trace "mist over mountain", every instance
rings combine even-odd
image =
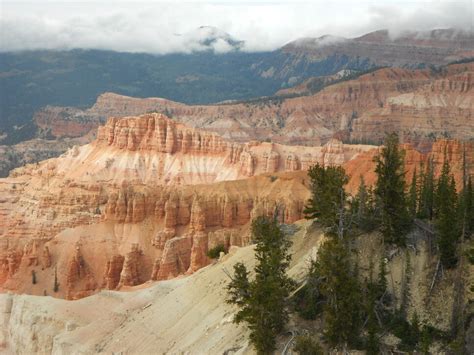
[[[0,53],[0,127],[4,143],[14,143],[34,136],[36,130],[31,120],[35,111],[47,105],[86,107],[92,105],[98,95],[109,92],[138,97],[161,97],[190,104],[206,104],[229,100],[242,100],[275,94],[278,90],[296,85],[309,78],[334,74],[342,70],[364,71],[374,67],[391,66],[418,68],[441,65],[474,55],[474,42],[472,33],[451,29],[409,33],[393,38],[387,30],[375,31],[356,38],[346,38],[328,35],[322,37],[297,39],[275,51],[253,52],[245,51],[245,42],[217,28],[209,26],[200,26],[192,31],[173,35],[190,48],[192,52],[159,55],[83,49],[20,51]]]

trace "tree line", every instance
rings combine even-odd
[[[323,319],[323,339],[331,348],[348,349],[365,349],[368,354],[379,354],[382,334],[389,331],[401,339],[400,350],[428,353],[432,337],[442,336],[436,328],[420,322],[416,313],[408,320],[406,311],[409,290],[405,288],[400,303],[396,307],[387,286],[387,260],[384,254],[377,262],[371,261],[369,274],[364,277],[360,275],[354,248],[354,236],[378,230],[385,246],[393,245],[401,250],[406,250],[408,234],[412,231],[415,219],[433,227],[440,263],[446,269],[455,268],[459,261],[459,244],[474,232],[474,197],[471,177],[467,173],[465,154],[463,163],[464,173],[461,189],[457,190],[446,152],[441,172],[436,179],[432,160],[413,172],[409,185],[406,178],[404,156],[396,134],[389,134],[385,139],[384,145],[375,159],[377,180],[373,187],[367,185],[362,176],[356,195],[351,197],[344,188],[349,179],[342,167],[315,165],[308,170],[311,186],[311,196],[304,211],[306,218],[313,219],[324,229],[327,239],[320,248],[316,259],[309,266],[303,287],[295,290],[296,283],[286,275],[291,259],[289,251],[291,243],[280,228],[276,218],[258,217],[252,223],[251,233],[255,247],[256,264],[253,279],[244,264],[236,263],[231,281],[227,286],[229,303],[239,307],[234,322],[244,322],[250,330],[250,340],[259,354],[272,353],[276,348],[276,338],[284,328],[292,311],[307,319]],[[294,350],[302,354],[322,354],[322,349],[313,336],[298,336]],[[410,259],[407,251],[406,269],[410,269]]]

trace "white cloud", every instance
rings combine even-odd
[[[387,28],[395,35],[404,30],[412,30],[453,27],[473,30],[473,2],[469,0],[453,1],[425,1],[421,0],[402,2],[393,0],[371,1],[272,1],[268,0],[252,1],[203,1],[193,0],[185,2],[133,1],[118,2],[110,0],[56,1],[41,0],[8,2],[0,0],[0,50],[89,48],[117,50],[121,51],[157,53],[188,52],[206,49],[200,41],[203,32],[195,31],[200,25],[214,26],[230,34],[237,39],[245,40],[245,50],[252,51],[275,49],[294,39],[302,37],[317,37],[327,34],[350,37],[357,36],[376,29]],[[212,45],[215,51],[220,53],[231,49],[225,40],[217,40]]]

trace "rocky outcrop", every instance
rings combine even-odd
[[[86,264],[80,248],[81,248],[80,243],[76,243],[75,251],[67,266],[66,285],[67,291],[66,298],[71,300],[81,298],[90,295],[96,288],[96,284],[94,278]]]
[[[142,252],[139,247],[138,243],[131,244],[131,250],[127,253],[123,262],[123,268],[120,274],[120,279],[117,287],[128,286],[134,286],[140,284],[140,269]]]
[[[123,268],[125,258],[121,255],[114,255],[111,259],[107,261],[104,278],[104,288],[111,290],[116,289],[121,279],[121,275]]]
[[[51,267],[52,261],[51,262],[51,257],[48,246],[44,246],[42,256],[42,264],[43,268],[47,268]]]
[[[156,273],[155,280],[166,280],[178,276],[178,275],[187,271],[190,265],[190,252],[192,248],[192,244],[193,240],[187,236],[186,236],[169,239],[166,243],[163,251],[163,255]]]

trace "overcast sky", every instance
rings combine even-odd
[[[85,48],[108,49],[123,51],[159,53],[188,52],[198,49],[192,42],[194,30],[201,25],[214,26],[246,42],[244,49],[250,51],[275,49],[292,40],[302,37],[316,37],[326,34],[349,37],[354,37],[376,29],[388,28],[394,35],[404,30],[422,30],[451,27],[472,31],[474,16],[473,12],[474,0],[460,0],[429,1],[425,0],[407,1],[384,0],[372,1],[329,0],[323,1],[224,1],[130,1],[94,0],[78,1],[59,0],[7,1],[0,0],[0,50],[4,51],[41,48],[54,49]],[[225,45],[218,49],[225,52]]]

